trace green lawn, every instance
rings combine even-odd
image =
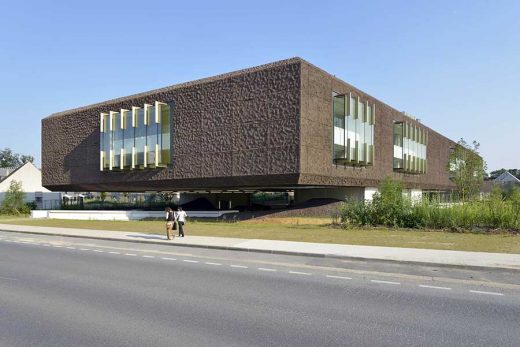
[[[399,230],[381,228],[377,229],[353,229],[345,230],[328,226],[329,219],[313,219],[299,218],[293,221],[272,219],[264,221],[258,220],[233,223],[189,221],[186,227],[186,235],[248,238],[327,243],[381,246],[452,250],[496,252],[520,254],[520,237],[506,234],[493,234],[455,233],[436,231]],[[0,223],[23,225],[61,227],[142,232],[147,233],[162,234],[164,229],[164,223],[159,221],[133,221],[129,222],[107,221],[49,220],[34,220],[27,218],[0,218]]]

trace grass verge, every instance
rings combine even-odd
[[[327,243],[414,248],[449,250],[513,253],[520,254],[520,237],[507,234],[492,234],[454,233],[439,231],[424,231],[397,229],[374,228],[366,229],[358,228],[345,230],[328,226],[330,219],[304,218],[298,218],[297,225],[293,219],[274,219],[267,220],[256,220],[231,223],[200,221],[189,221],[186,227],[186,235],[245,238],[250,239],[261,239]],[[45,220],[37,220],[26,218],[0,218],[0,223],[22,225],[88,229],[124,231],[158,234],[162,234],[164,229],[164,223],[160,221],[133,221],[129,222],[115,221]]]

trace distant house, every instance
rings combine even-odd
[[[509,188],[514,185],[520,187],[520,180],[509,172],[505,171],[499,176],[493,180],[493,183],[502,187],[503,188]]]
[[[38,209],[49,209],[58,208],[61,204],[61,193],[52,192],[42,186],[42,178],[41,171],[31,163],[29,162],[17,168],[0,168],[0,204],[1,204],[10,186],[12,181],[17,181],[22,183],[22,188],[25,193],[25,202],[36,202]]]

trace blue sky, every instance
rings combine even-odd
[[[96,1],[4,1],[0,2],[0,99],[2,106],[0,136],[0,148],[10,147],[17,152],[34,155],[40,164],[40,135],[41,119],[52,113],[117,97],[296,56],[303,58],[398,109],[413,114],[429,126],[452,139],[478,140],[490,171],[501,167],[520,168],[520,153],[516,144],[520,135],[520,1],[269,1]]]

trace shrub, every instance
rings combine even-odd
[[[14,180],[10,182],[10,186],[5,195],[1,208],[1,212],[4,214],[18,215],[28,213],[27,210],[28,209],[24,202],[25,194],[22,188],[22,183]]]
[[[380,193],[375,194],[372,201],[347,201],[340,210],[341,221],[344,226],[353,225],[366,226],[364,225],[412,228],[447,229],[451,230],[502,229],[520,230],[520,190],[514,190],[506,195],[498,188],[494,189],[489,198],[484,200],[475,200],[462,204],[443,205],[438,202],[425,199],[418,202],[413,202],[408,198],[403,196],[401,184],[387,179],[380,185]]]

